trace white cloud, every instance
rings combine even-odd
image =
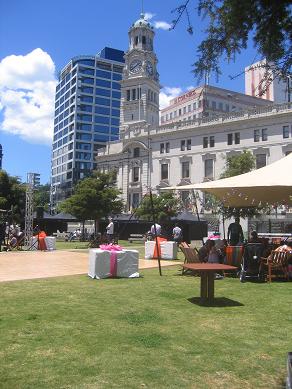
[[[162,109],[168,106],[171,100],[176,97],[183,93],[183,89],[179,87],[163,87],[160,92],[159,98],[160,104],[160,109]]]
[[[155,16],[157,16],[155,14],[148,12],[147,11],[144,15],[144,17],[146,20],[150,20]]]
[[[185,90],[190,91],[194,89],[196,87],[191,85],[185,88],[187,89]]]
[[[3,120],[0,124],[1,130],[19,136],[23,139],[32,143],[43,144],[51,144],[53,135],[54,100],[55,94],[55,89],[57,81],[55,77],[55,66],[50,56],[39,47],[26,55],[13,55],[5,57],[0,63],[0,110],[2,110]]]
[[[161,21],[153,21],[153,24],[154,28],[159,29],[165,30],[169,30],[171,28],[171,24],[167,23],[169,22]],[[150,21],[152,19],[157,15],[149,12],[146,12],[144,16],[146,20]]]
[[[154,27],[157,29],[168,30],[172,27],[168,22],[162,21],[155,21],[154,23]]]

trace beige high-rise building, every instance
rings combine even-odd
[[[245,94],[263,99],[271,100],[275,103],[282,103],[291,101],[291,76],[289,79],[289,76],[283,77],[273,64],[266,61],[267,60],[263,60],[255,63],[245,68]]]

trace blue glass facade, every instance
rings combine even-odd
[[[51,198],[52,211],[58,203],[70,195],[75,184],[90,173],[92,169],[96,167],[95,152],[108,141],[118,139],[119,129],[120,100],[121,96],[119,80],[121,80],[124,62],[124,52],[119,50],[105,47],[97,56],[82,56],[73,58],[61,72],[59,82],[56,88],[55,103],[54,133],[52,151]]]

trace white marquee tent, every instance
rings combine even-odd
[[[252,206],[259,206],[267,204],[280,204],[292,206],[292,153],[287,156],[271,164],[259,169],[241,175],[209,182],[165,188],[175,190],[200,190],[214,195],[220,199],[225,206],[237,207]]]

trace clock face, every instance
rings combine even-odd
[[[147,72],[149,75],[153,75],[153,66],[151,62],[149,61],[147,61],[146,64],[146,68]]]
[[[141,60],[137,59],[135,60],[133,60],[130,64],[130,71],[133,73],[137,73],[141,70],[142,66],[142,64]]]

